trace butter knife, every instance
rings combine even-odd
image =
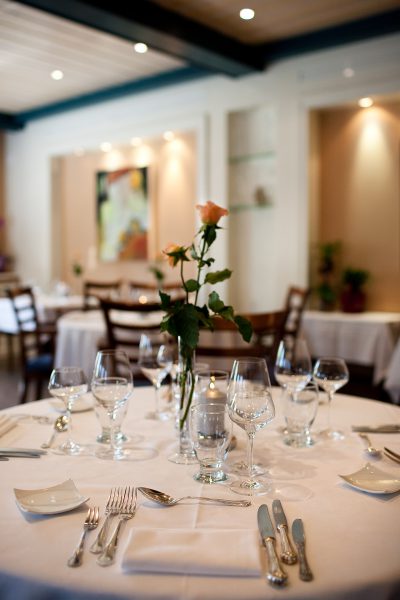
[[[259,507],[257,515],[258,525],[262,540],[267,552],[268,558],[268,567],[267,578],[270,583],[281,585],[285,583],[288,577],[281,567],[279,561],[275,548],[275,534],[271,519],[269,514],[267,505],[264,504]]]
[[[310,581],[313,579],[313,575],[309,566],[307,560],[305,552],[305,539],[303,523],[301,519],[295,519],[292,525],[292,535],[298,551],[299,563],[300,568],[299,573],[300,579],[304,581]]]
[[[352,432],[378,433],[400,433],[400,425],[396,424],[385,424],[387,425],[373,426],[362,425],[358,426],[352,426]]]
[[[24,448],[15,448],[9,447],[11,448],[0,448],[0,456],[17,457],[39,457],[47,453],[45,450],[38,449]]]
[[[297,562],[297,556],[290,542],[288,533],[288,529],[287,520],[280,500],[274,500],[272,504],[272,508],[275,521],[276,527],[280,535],[281,547],[281,552],[280,557],[283,562],[288,565],[293,564]]]

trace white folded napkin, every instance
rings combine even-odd
[[[122,570],[126,573],[162,573],[219,576],[258,577],[261,572],[259,556],[259,539],[257,531],[239,530],[183,529],[134,529],[131,533],[128,545],[122,561]]]
[[[16,426],[16,421],[11,419],[4,415],[0,417],[0,437],[5,434]]]

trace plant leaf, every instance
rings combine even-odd
[[[193,292],[197,291],[201,287],[199,283],[194,279],[190,279],[184,282],[184,286],[187,292]]]
[[[217,292],[214,291],[209,294],[208,305],[211,310],[215,313],[218,313],[225,308],[225,304],[224,303],[220,298]]]
[[[252,336],[253,330],[252,326],[249,320],[239,315],[238,315],[234,317],[234,320],[242,337],[244,341],[249,342],[250,342]]]
[[[232,271],[228,269],[223,269],[225,270],[216,271],[211,273],[207,273],[207,274],[205,278],[205,283],[215,284],[226,280],[230,278]]]

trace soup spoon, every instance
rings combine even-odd
[[[54,425],[54,430],[48,442],[44,442],[41,446],[43,448],[50,448],[52,444],[57,433],[63,432],[67,429],[69,421],[67,416],[65,415],[61,415],[55,420]]]
[[[369,456],[373,457],[377,457],[381,455],[381,451],[378,449],[372,446],[371,442],[368,436],[364,433],[359,433],[359,437],[367,444],[367,448],[365,450]]]
[[[218,503],[231,506],[235,506],[246,507],[251,505],[251,501],[247,500],[232,500],[226,499],[191,496],[185,496],[177,499],[163,492],[151,488],[143,487],[138,487],[138,490],[149,499],[165,506],[173,506],[182,500],[191,499],[210,502]]]

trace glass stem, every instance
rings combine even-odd
[[[156,416],[159,415],[159,394],[161,385],[162,384],[158,383],[154,386],[155,390],[155,414]]]
[[[247,457],[248,473],[249,480],[252,482],[253,480],[253,453],[254,437],[254,433],[248,433]]]
[[[70,447],[73,445],[72,434],[73,429],[72,428],[72,422],[71,413],[72,405],[72,401],[73,400],[69,399],[66,405],[66,414],[65,412],[68,422],[68,426],[67,430],[68,434],[67,439],[67,446]]]
[[[112,452],[113,456],[116,456],[118,449],[115,442],[115,412],[113,411],[108,414],[110,423],[110,448]]]
[[[331,405],[333,397],[334,392],[330,391],[328,393],[328,406],[327,423],[327,427],[328,431],[332,431],[331,418]]]

